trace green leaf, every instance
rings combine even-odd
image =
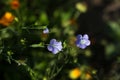
[[[63,48],[66,48],[67,45],[65,40],[63,43]]]
[[[11,65],[11,60],[10,56],[7,56],[7,60]]]
[[[15,62],[19,65],[17,66],[24,65],[28,65],[24,62],[26,62],[26,60],[15,60]]]
[[[42,43],[37,44],[33,44],[29,47],[35,47],[33,48],[38,47],[45,47],[44,44],[45,43],[40,42]]]

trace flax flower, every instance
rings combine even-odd
[[[77,47],[84,49],[88,46],[90,45],[90,43],[89,36],[86,34],[83,35],[83,37],[80,33],[77,37],[76,43]]]
[[[48,50],[52,52],[53,54],[57,54],[58,52],[62,50],[63,46],[62,48],[62,42],[61,41],[59,42],[55,40],[57,39],[52,39],[51,41],[50,39],[50,44],[47,46]]]

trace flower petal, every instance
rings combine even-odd
[[[52,39],[51,41],[50,39],[50,45],[54,45],[56,43],[56,39]]]
[[[85,45],[79,45],[80,48],[84,49],[88,46]]]
[[[49,29],[47,28],[44,30],[43,31],[44,34],[49,33]]]
[[[76,40],[75,44],[76,42],[76,45],[80,43],[80,40]]]
[[[86,42],[87,47],[88,46],[90,45],[90,41],[88,39]]]
[[[79,34],[77,37],[77,39],[82,39],[82,35]]]
[[[60,46],[55,46],[60,52],[62,49],[62,45],[58,45]]]
[[[60,51],[56,48],[53,48],[52,53],[54,54],[56,54]]]
[[[52,51],[53,49],[54,48],[50,45],[47,46],[47,47],[49,51]]]
[[[54,44],[55,45],[61,45],[63,43],[59,42],[56,41]]]
[[[88,35],[86,34],[84,34],[83,37],[83,39],[89,39]]]

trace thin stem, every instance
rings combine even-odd
[[[64,65],[62,65],[55,74],[53,74],[50,78],[50,80],[52,80],[55,76],[59,74],[59,73],[63,68]]]
[[[32,28],[28,27],[30,28],[26,27],[22,27],[22,29],[41,29],[39,30],[44,29],[46,28],[34,27],[30,27]]]

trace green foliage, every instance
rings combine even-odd
[[[75,46],[76,35],[76,31],[83,28],[84,27],[77,27],[79,26],[77,20],[80,15],[82,15],[82,13],[75,8],[76,3],[80,3],[81,1],[80,2],[71,0],[72,1],[66,0],[59,0],[55,1],[45,0],[18,0],[20,5],[20,7],[16,9],[15,10],[11,8],[11,4],[9,3],[13,0],[1,0],[0,3],[1,10],[0,17],[0,22],[5,12],[9,12],[13,14],[14,15],[14,19],[10,24],[6,26],[0,23],[0,77],[1,75],[0,80],[69,80],[70,79],[69,74],[70,70],[77,67],[78,68],[82,71],[82,74],[76,79],[81,80],[85,80],[86,74],[87,73],[89,73],[91,78],[87,80],[89,80],[93,79],[94,80],[102,80],[101,76],[101,72],[103,77],[103,78],[107,76],[107,73],[102,73],[102,69],[103,67],[98,69],[98,66],[96,69],[96,65],[103,63],[97,63],[97,60],[94,55],[96,54],[100,55],[99,52],[101,52],[101,45],[104,49],[103,53],[106,54],[102,57],[105,57],[106,61],[114,61],[114,65],[117,66],[120,62],[119,49],[120,51],[120,42],[119,44],[120,38],[120,26],[119,21],[106,21],[109,27],[108,28],[107,27],[108,32],[105,33],[110,37],[111,41],[107,40],[107,38],[104,38],[97,34],[90,34],[91,44],[91,46],[83,50]],[[63,49],[57,54],[53,54],[49,51],[47,49],[48,44],[51,39],[55,39],[62,42]],[[116,74],[120,74],[117,71],[116,66],[115,68],[111,65],[110,73],[111,75],[114,68],[116,72]],[[50,33],[46,34],[43,33],[43,30],[47,28],[50,30]],[[97,37],[95,40],[94,38],[93,35],[97,35]],[[116,80],[118,80],[113,78],[117,76],[114,76],[114,77],[110,79]],[[89,29],[85,29],[86,31],[90,29],[91,31],[90,27]],[[96,30],[92,28],[92,31]],[[4,7],[2,5],[3,3]],[[96,61],[96,63],[93,62]],[[83,20],[84,22],[84,17]]]

